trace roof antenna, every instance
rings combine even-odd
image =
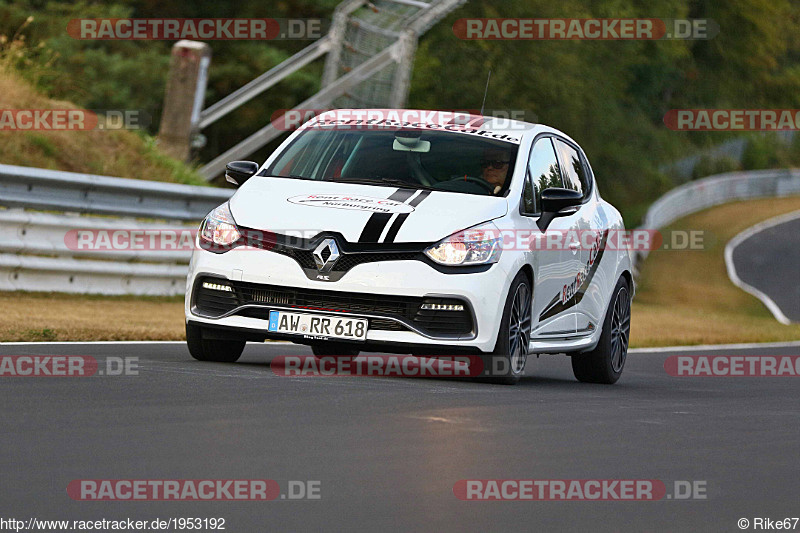
[[[491,76],[491,69],[489,69],[485,90],[483,101],[480,113],[481,117],[482,115],[483,117],[486,100],[486,98],[488,93],[489,83]]]

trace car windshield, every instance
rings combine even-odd
[[[509,187],[518,148],[516,144],[460,133],[412,130],[310,129],[300,134],[261,175],[276,176],[301,179],[358,183],[428,189],[472,194],[503,196]]]

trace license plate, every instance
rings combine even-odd
[[[270,315],[268,331],[273,332],[301,335],[311,338],[332,338],[365,341],[367,335],[368,319],[349,318],[337,316],[320,315],[279,311],[270,311]]]

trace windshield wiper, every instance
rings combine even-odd
[[[411,189],[434,190],[438,190],[432,187],[421,184],[413,184],[402,180],[389,178],[370,179],[360,178],[346,178],[344,179],[331,180],[333,181],[343,183],[349,183],[371,185],[385,185],[394,186],[400,188]]]
[[[308,180],[311,179],[300,175],[294,174],[284,175],[276,174],[271,176],[276,177],[282,178],[299,179]]]

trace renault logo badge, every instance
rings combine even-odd
[[[314,250],[313,255],[315,262],[319,272],[329,272],[340,257],[340,252],[335,240],[331,238],[326,239]]]

